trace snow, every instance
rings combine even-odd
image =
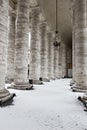
[[[87,130],[87,113],[83,111],[84,109],[83,104],[77,99],[78,95],[84,95],[80,93],[73,93],[70,88],[69,83],[71,79],[62,79],[58,80],[52,81],[48,83],[44,83],[44,85],[36,86],[35,85],[34,90],[26,91],[14,90],[10,90],[10,92],[15,92],[17,96],[14,99],[13,105],[5,107],[0,108],[0,130]]]

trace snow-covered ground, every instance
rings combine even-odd
[[[24,91],[14,90],[10,90],[10,92],[15,92],[17,96],[14,99],[13,105],[5,107],[0,108],[0,130],[87,130],[87,113],[83,111],[84,108],[81,102],[78,101],[77,98],[80,93],[73,93],[70,88],[69,83],[71,79],[62,79],[60,80],[52,81],[48,83],[44,83],[44,85],[39,86],[35,86],[35,89],[30,91]]]

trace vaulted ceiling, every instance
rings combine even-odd
[[[58,0],[58,6],[57,4],[58,8],[58,17],[57,15],[58,21],[58,29],[61,35],[62,41],[66,44],[68,44],[68,46],[71,46],[72,38],[72,8],[71,10],[72,4],[72,0]],[[49,25],[51,26],[52,30],[55,30],[55,18],[56,14],[55,16],[56,8],[55,10],[56,4],[56,0],[37,0],[37,2],[39,5]],[[36,0],[30,0],[32,5],[35,4],[36,4]],[[9,0],[15,2],[18,0]]]

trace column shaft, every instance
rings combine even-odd
[[[48,32],[47,36],[48,34],[48,78],[50,79],[54,79],[54,73],[53,75],[54,72],[54,68],[53,70],[54,67],[54,63],[53,65],[54,61],[53,63],[54,59],[54,57],[53,52],[54,54],[53,45],[53,32]]]
[[[74,0],[73,1],[73,6],[72,7],[73,13],[72,26],[73,24],[72,33],[72,79],[70,83],[70,86],[74,85],[76,80],[76,49],[75,45],[76,47],[75,40],[75,11]]]
[[[57,54],[58,56],[58,75],[57,73],[58,80],[60,77],[60,70],[59,65],[60,67],[60,61],[59,54],[60,46],[59,46]]]
[[[75,37],[75,45],[76,61],[76,75],[75,80],[76,78],[76,83],[75,87],[79,89],[86,90],[87,90],[87,9],[86,11],[87,7],[87,1],[85,0],[84,1],[80,0],[77,1],[77,0],[74,1],[75,17],[75,22],[74,27],[75,33],[74,31],[75,35],[74,33]]]
[[[15,47],[15,15],[11,13],[10,12],[9,19],[9,28],[8,32],[9,30],[8,37],[8,44],[7,57],[7,69],[6,78],[6,82],[10,82],[9,83],[13,81],[14,79],[14,61]]]
[[[6,55],[7,41],[7,35],[8,31],[7,33],[8,19],[8,0],[7,1],[3,0],[2,0],[0,4],[0,90],[3,89],[4,89],[5,85],[5,78],[6,64]]]
[[[59,77],[62,78],[62,48],[60,44],[59,51]]]
[[[8,30],[7,32],[8,28],[7,30],[8,24],[8,7],[9,1],[7,0],[4,0],[0,1],[0,106],[5,102],[13,98],[14,94],[10,94],[8,90],[5,89],[5,79],[6,65],[6,55],[7,49],[6,51],[7,47],[7,36]]]
[[[39,7],[33,7],[31,11],[31,38],[30,53],[30,74],[29,72],[30,77],[29,75],[30,79],[32,79],[34,83],[35,84],[41,84],[40,79],[39,81],[40,75],[40,49],[39,34],[39,16],[40,12]]]
[[[47,37],[47,26],[46,22],[41,22],[40,25],[40,77],[41,77],[43,81],[49,81],[48,78],[48,74],[47,70],[48,64],[47,53],[48,55],[48,50]]]
[[[62,62],[62,76],[63,78],[66,77],[66,45],[64,44],[60,45],[62,46],[62,56],[61,54]]]
[[[66,64],[67,70],[67,74],[66,72],[67,77],[72,78],[72,49],[67,46],[67,52],[66,53],[67,57],[66,55],[67,59],[67,66]]]
[[[57,78],[58,78],[58,52],[59,48],[55,46],[54,47],[54,77]]]
[[[28,66],[28,43],[29,45],[28,41],[29,25],[29,0],[18,0],[17,7],[17,13],[16,28],[16,32],[15,47],[15,62],[14,60],[15,67],[14,82],[13,86],[15,87],[13,88],[20,89],[30,89],[31,87],[30,85],[29,87],[28,78],[27,80]]]

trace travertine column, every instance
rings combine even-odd
[[[41,77],[43,81],[49,81],[48,78],[48,70],[47,72],[48,66],[48,58],[47,60],[48,49],[47,36],[47,23],[42,21],[39,26],[41,27],[39,27],[40,29],[40,77]]]
[[[29,75],[30,79],[32,79],[34,84],[39,84],[43,83],[39,80],[40,76],[40,49],[39,34],[39,16],[40,12],[39,7],[33,7],[31,11],[31,38],[30,53],[30,69],[29,73],[30,71]]]
[[[58,46],[54,46],[54,76],[55,78],[59,78],[58,73],[58,69],[59,71],[58,66],[58,62],[59,58],[58,60],[59,56],[58,55],[59,51],[59,47]]]
[[[50,30],[47,34],[48,39],[47,37],[48,41],[48,44],[47,42],[48,46],[48,59],[47,57],[48,61],[48,78],[50,79],[54,79],[54,73],[53,75],[54,69],[52,68],[54,68],[53,64],[54,66],[53,62],[54,64],[53,60],[54,62],[54,57],[53,52],[54,54],[53,46],[54,48],[53,43],[53,32],[51,31]]]
[[[73,1],[72,11],[73,9],[72,13],[73,11],[72,15],[73,13],[72,22],[72,27],[73,25],[72,30],[72,79],[70,83],[70,86],[73,86],[75,84],[76,80],[76,50],[75,52],[76,48],[75,45],[76,47],[75,40],[75,11],[74,0]]]
[[[59,51],[59,78],[62,78],[62,46],[60,44]]]
[[[61,60],[62,70],[62,76],[63,78],[66,77],[66,45],[65,44],[61,44],[62,54],[61,53],[61,58],[62,62]]]
[[[74,24],[75,30],[75,44],[76,44],[75,46],[76,50],[75,48],[76,54],[76,78],[75,78],[76,80],[75,89],[76,87],[75,91],[86,90],[87,90],[87,1],[85,0],[76,0],[74,1],[75,15],[75,26]]]
[[[76,67],[76,61],[75,63],[76,59],[76,52],[75,51],[76,49],[75,44],[76,46],[75,41],[75,8],[73,4],[73,21],[72,19],[73,23],[72,36],[72,49],[73,61],[72,60],[73,64],[73,80],[75,83],[75,79]]]
[[[59,53],[60,49],[61,44],[58,48],[58,53],[57,51],[58,59],[58,71],[57,78],[60,79],[60,58],[59,54],[60,52]]]
[[[29,85],[27,77],[28,69],[28,43],[29,45],[28,41],[29,25],[28,26],[29,22],[29,0],[18,0],[17,7],[17,13],[16,28],[16,32],[15,47],[15,59],[14,61],[15,67],[14,80],[14,84],[12,84],[14,88],[19,89],[29,89],[33,86]]]
[[[13,97],[13,93],[12,96],[5,88],[5,78],[6,64],[6,55],[7,41],[7,36],[8,30],[7,32],[8,28],[7,30],[8,24],[8,5],[9,1],[7,0],[1,0],[0,3],[0,105],[4,102],[5,102]]]
[[[52,39],[52,47],[51,45],[52,49],[51,47],[52,51],[51,49],[52,53],[52,70],[53,68],[52,72],[52,76],[53,78],[51,79],[55,80],[54,67],[54,37],[55,37],[53,32]]]
[[[73,74],[73,83],[75,83],[76,80],[76,51],[75,51],[76,50],[76,47],[75,46],[77,45],[75,44],[75,31],[74,31],[74,27],[73,27],[73,31],[72,31],[72,54],[73,56],[72,56],[72,64],[73,64],[73,68],[72,68],[73,70],[72,70],[72,74]],[[74,26],[74,25],[73,25]]]
[[[15,16],[16,18],[15,14],[14,14],[10,12],[9,15],[9,27],[8,32],[9,30],[8,37],[8,43],[7,56],[7,67],[6,78],[6,82],[10,83],[13,82],[14,78],[14,62],[15,48]]]
[[[67,50],[66,54],[67,52],[66,56],[67,60],[66,58],[67,62],[67,65],[66,63],[67,66],[66,65],[67,70],[67,75],[66,73],[67,77],[71,78],[72,76],[72,49],[67,46],[67,48],[66,52]]]

